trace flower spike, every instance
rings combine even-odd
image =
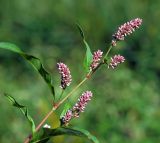
[[[68,124],[72,118],[77,117],[75,118],[79,117],[79,116],[82,111],[83,113],[86,106],[91,99],[92,95],[92,92],[90,91],[85,91],[87,92],[83,92],[81,96],[79,97],[78,101],[73,107],[73,108],[68,110],[65,114],[60,120],[61,121],[61,125],[66,125],[64,126],[68,125]]]
[[[94,52],[92,62],[90,66],[90,70],[94,70],[98,65],[100,60],[101,60],[103,52],[101,50],[97,50],[99,51]]]
[[[84,110],[87,104],[91,99],[92,95],[92,92],[91,91],[87,91],[83,93],[82,94],[78,100],[78,101],[75,105],[72,110],[73,110],[74,116],[75,117],[79,117],[79,114],[82,112],[84,112]]]
[[[60,120],[61,121],[61,125],[67,125],[69,123],[73,116],[72,110],[68,110],[65,114]]]
[[[119,55],[115,55],[112,59],[111,57],[111,62],[109,63],[108,68],[112,67],[111,68],[113,69],[118,66],[118,64],[122,63],[126,60],[125,59],[123,56]]]
[[[126,23],[125,23],[118,28],[117,32],[113,35],[112,46],[116,46],[116,42],[119,41],[121,41],[125,39],[123,38],[129,35],[133,32],[135,31],[135,29],[139,28],[139,27],[142,23],[142,19],[138,18],[134,19]]]
[[[61,63],[57,63],[59,71],[59,72],[61,75],[61,86],[59,86],[63,89],[64,89],[68,86],[69,86],[72,80],[72,79],[69,68],[68,69],[67,65],[64,65],[66,64],[59,62]]]

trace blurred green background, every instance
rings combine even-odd
[[[67,90],[65,94],[71,90],[84,76],[83,62],[85,51],[80,35],[75,25],[78,22],[83,28],[88,42],[93,51],[100,49],[105,52],[112,38],[112,34],[114,33],[118,26],[131,19],[139,17],[143,19],[143,25],[134,33],[126,38],[125,42],[119,43],[117,47],[112,50],[110,56],[121,53],[126,58],[126,62],[120,66],[115,70],[109,70],[105,67],[101,68],[87,83],[82,86],[70,100],[73,105],[80,94],[86,90],[92,90],[94,95],[92,100],[84,112],[79,119],[75,119],[71,122],[71,126],[83,128],[88,130],[99,139],[101,143],[160,143],[160,91],[159,87],[160,83],[160,62],[159,58],[160,48],[160,1],[158,0],[69,0],[0,0],[0,41],[6,41],[14,43],[27,53],[32,54],[40,58],[47,70],[52,74],[57,96],[61,92],[59,87],[60,78],[55,64],[60,61],[64,62],[70,67],[73,78],[73,82]],[[43,80],[31,66],[18,55],[4,50],[0,50],[0,122],[0,143],[22,142],[29,133],[30,129],[28,123],[20,112],[10,105],[2,93],[5,92],[9,93],[13,96],[21,103],[29,107],[29,111],[36,123],[39,123],[52,107],[52,96],[47,86]],[[88,141],[83,139],[72,137],[65,137],[61,136],[51,141],[58,143],[87,143]],[[62,109],[61,107],[54,115],[50,117],[47,123],[54,127],[59,125],[58,119]]]

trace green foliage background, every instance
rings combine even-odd
[[[159,56],[160,50],[159,46],[160,40],[160,9],[160,0],[149,0],[79,0],[22,0],[0,0],[0,41],[6,41],[15,43],[23,50],[40,58],[47,69],[53,76],[55,86],[57,95],[60,94],[59,84],[60,80],[56,67],[56,63],[60,61],[64,62],[70,67],[73,77],[73,84],[67,89],[66,93],[70,91],[84,76],[83,61],[85,53],[85,49],[75,23],[79,23],[83,28],[88,42],[93,51],[100,49],[105,52],[107,47],[111,41],[111,37],[119,25],[131,19],[138,17],[143,18],[143,24],[139,30],[126,38],[125,42],[121,42],[116,48],[112,50],[111,55],[120,53],[125,56],[126,62],[115,70],[109,70],[105,67],[101,68],[86,84],[82,86],[72,98],[70,102],[74,104],[80,94],[86,90],[92,90],[94,95],[93,99],[86,109],[85,113],[81,114],[80,118],[72,121],[71,125],[87,129],[99,139],[101,143],[156,143],[160,141],[160,91],[159,87],[160,83],[160,65]],[[20,56],[5,50],[0,50],[0,138],[0,143],[22,142],[30,131],[28,123],[18,110],[11,106],[2,94],[3,92],[7,92],[11,94],[21,103],[25,104],[28,108],[37,124],[51,108],[52,104],[52,97],[49,89],[40,76],[34,71],[30,65],[23,60]],[[53,140],[53,142],[60,143],[83,143],[88,141],[78,138],[61,136]],[[53,127],[59,126],[58,118],[62,109],[61,107],[53,116],[49,118],[48,122]]]

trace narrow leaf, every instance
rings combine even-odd
[[[87,42],[86,42],[84,33],[81,27],[79,27],[81,26],[77,24],[77,27],[83,40],[83,42],[86,48],[86,52],[83,65],[84,65],[85,71],[88,72],[89,72],[90,67],[92,60],[93,56],[91,52],[91,50]]]
[[[28,110],[26,106],[22,105],[21,105],[11,96],[5,93],[4,95],[5,95],[12,104],[13,106],[19,108],[20,110],[23,114],[24,116],[25,114],[25,116],[29,122],[31,126],[32,130],[32,133],[36,132],[35,131],[35,124],[32,118],[28,113]]]
[[[51,91],[54,98],[55,100],[55,94],[54,87],[52,83],[52,79],[50,74],[49,74],[43,66],[40,60],[39,58],[38,60],[38,58],[31,55],[29,55],[25,53],[18,47],[14,44],[6,42],[0,42],[0,48],[9,50],[18,54],[21,56],[31,64],[38,72],[48,85]]]
[[[84,41],[86,48],[86,53],[84,61],[84,67],[86,72],[89,72],[90,68],[90,66],[92,62],[93,55],[92,54],[89,46],[86,41]]]
[[[88,131],[80,129],[82,130],[80,130],[68,128],[61,127],[54,129],[49,129],[43,128],[43,134],[41,129],[41,132],[37,132],[36,138],[33,138],[31,142],[34,143],[45,143],[49,140],[46,140],[54,136],[65,135],[76,136],[83,137],[88,139],[94,143],[99,143],[99,141],[95,138],[97,137],[95,137],[88,132]]]

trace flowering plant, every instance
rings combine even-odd
[[[136,18],[120,26],[113,36],[111,43],[109,48],[107,48],[107,53],[103,52],[99,49],[92,54],[91,50],[86,40],[83,32],[81,26],[77,25],[83,40],[83,42],[86,48],[86,53],[84,62],[84,66],[86,70],[86,75],[82,81],[78,84],[62,99],[62,94],[65,94],[65,89],[69,87],[72,81],[71,73],[69,67],[65,64],[61,62],[57,63],[57,68],[61,77],[60,83],[60,87],[62,91],[61,95],[55,95],[55,89],[53,85],[51,76],[44,67],[41,62],[37,57],[27,54],[22,51],[15,45],[10,43],[4,42],[0,42],[0,48],[7,49],[13,52],[17,53],[30,63],[38,72],[48,85],[52,93],[53,97],[53,106],[50,112],[44,117],[40,123],[36,127],[34,121],[30,115],[29,115],[27,107],[18,103],[13,97],[5,93],[4,95],[8,98],[15,107],[19,108],[31,125],[32,133],[25,139],[24,143],[33,142],[39,143],[41,142],[45,143],[52,137],[59,135],[73,135],[82,137],[86,137],[95,143],[99,143],[99,141],[92,135],[87,131],[85,130],[71,128],[69,125],[72,119],[79,117],[81,113],[85,111],[86,106],[94,95],[91,91],[87,91],[83,92],[81,96],[78,99],[77,103],[75,103],[73,107],[69,106],[65,106],[61,115],[59,119],[60,121],[60,127],[52,129],[50,125],[45,124],[46,121],[51,114],[56,111],[59,107],[64,105],[64,104],[76,91],[81,85],[85,83],[85,81],[92,77],[93,74],[103,65],[107,65],[108,68],[115,69],[117,66],[125,61],[124,57],[120,55],[115,55],[109,59],[108,56],[111,49],[117,45],[117,42],[124,40],[125,37],[130,34],[141,25],[142,21],[140,18]],[[58,97],[58,101],[55,100],[55,97]]]

